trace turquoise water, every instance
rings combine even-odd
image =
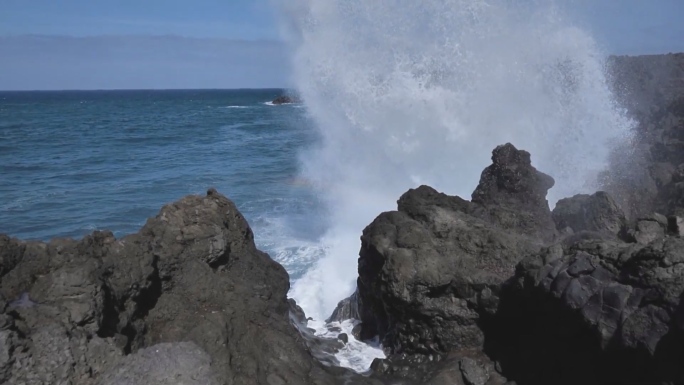
[[[315,132],[304,116],[304,109],[295,105],[273,106],[266,103],[281,94],[282,90],[203,90],[199,91],[92,91],[46,92],[0,92],[0,232],[24,239],[48,240],[54,237],[80,237],[97,229],[110,229],[118,237],[136,231],[165,204],[189,194],[202,194],[211,186],[235,201],[252,226],[260,247],[285,264],[295,279],[306,266],[297,261],[303,249],[320,237],[320,225],[317,221],[320,205],[314,194],[297,179],[298,154],[316,139]]]

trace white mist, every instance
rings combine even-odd
[[[628,134],[631,124],[614,102],[604,75],[603,56],[589,34],[565,22],[549,2],[531,5],[530,1],[490,0],[280,0],[288,33],[294,49],[294,80],[322,137],[319,145],[302,155],[303,175],[320,187],[329,209],[329,227],[321,242],[327,253],[294,285],[290,294],[312,318],[325,319],[340,300],[354,291],[361,232],[380,212],[396,208],[396,201],[405,190],[425,183],[443,192],[469,199],[495,146],[508,142],[531,153],[534,166],[556,178],[548,200],[553,205],[559,198],[594,190],[593,177],[605,166],[610,142]]]

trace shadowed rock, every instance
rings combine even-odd
[[[647,244],[591,239],[571,238],[524,259],[518,267],[515,279],[504,289],[499,314],[499,328],[497,334],[489,336],[495,341],[489,351],[502,359],[506,373],[524,384],[542,384],[611,383],[620,384],[643,383],[683,383],[684,373],[681,363],[684,358],[684,260],[684,239],[661,236]]]

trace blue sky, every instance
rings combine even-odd
[[[279,38],[277,16],[269,0],[0,0],[0,89],[145,88],[203,88],[274,87],[288,86],[287,50]],[[593,33],[606,52],[618,54],[646,54],[684,51],[684,0],[558,0],[573,20]]]
[[[253,39],[278,39],[278,32],[274,14],[268,0],[115,0],[0,0],[0,35],[40,34],[47,35],[89,36],[102,35],[175,35],[202,38]]]

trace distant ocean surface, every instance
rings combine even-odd
[[[272,106],[269,101],[282,94],[282,90],[263,90],[95,91],[33,92],[0,92],[0,232],[23,239],[49,240],[54,237],[81,237],[95,230],[111,230],[118,237],[135,232],[164,205],[189,194],[204,194],[209,187],[214,187],[234,201],[251,224],[259,247],[284,264],[295,280],[308,265],[297,261],[308,241],[314,242],[322,230],[316,220],[321,206],[312,191],[297,178],[298,153],[316,140],[316,133],[304,116],[304,108],[294,105]]]

